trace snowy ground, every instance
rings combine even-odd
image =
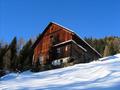
[[[0,79],[0,89],[3,90],[120,90],[120,54],[117,54],[117,55],[104,58],[100,59],[102,61],[98,61],[85,64],[80,64],[64,68],[60,69],[53,70],[42,72],[37,73],[33,73],[28,71],[23,73],[19,75],[14,73],[9,74],[5,76]]]

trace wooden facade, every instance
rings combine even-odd
[[[52,22],[50,22],[50,23],[45,29],[43,32],[38,38],[34,44],[32,48],[34,49],[33,60],[33,64],[39,62],[39,64],[43,65],[49,62],[53,64],[54,65],[58,65],[65,62],[66,62],[83,63],[93,61],[91,60],[95,60],[101,57],[101,55],[86,42],[73,32],[66,28],[62,26]]]

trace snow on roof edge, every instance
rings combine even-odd
[[[83,47],[75,42],[74,40],[70,39],[70,40],[62,42],[58,44],[57,44],[53,46],[57,46],[63,44],[70,42],[72,42],[82,49],[86,52],[88,51]]]

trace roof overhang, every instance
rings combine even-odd
[[[69,40],[64,42],[58,43],[60,44],[55,44],[54,47],[57,47],[71,42],[72,43],[73,43],[83,50],[83,51],[87,52],[87,50],[80,45],[75,42],[75,41],[71,39],[72,40]]]

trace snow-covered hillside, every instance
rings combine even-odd
[[[19,74],[12,73],[5,76],[1,78],[0,83],[0,89],[5,90],[29,90],[51,90],[120,90],[120,54],[116,54],[118,55],[103,58],[98,61],[85,64],[79,64],[72,66],[60,69],[53,70],[42,72],[37,73],[33,73],[29,71],[23,73],[18,75]]]

